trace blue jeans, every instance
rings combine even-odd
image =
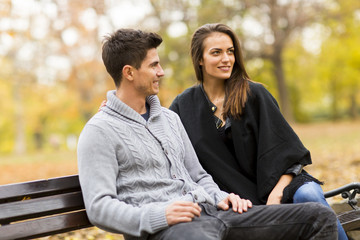
[[[330,208],[332,208],[330,206],[325,199],[323,191],[321,187],[318,183],[312,182],[307,182],[307,183],[301,186],[295,193],[293,197],[293,202],[295,203],[314,202],[318,202]],[[339,221],[338,219],[337,221],[338,235],[338,240],[347,240],[348,238],[344,230]]]
[[[147,240],[237,240],[241,239],[252,240],[288,240],[313,239],[333,240],[337,238],[336,216],[333,211],[319,203],[309,202],[311,203],[291,204],[284,204],[265,206],[267,205],[257,205],[242,214],[236,213],[231,210],[225,211],[219,210],[214,206],[207,204],[200,204],[202,211],[200,217],[195,217],[192,222],[179,223],[149,236]]]

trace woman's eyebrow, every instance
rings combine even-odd
[[[209,51],[216,50],[223,50],[221,48],[213,47],[215,48],[210,48]]]
[[[223,50],[221,48],[213,47],[215,48],[210,48],[209,51],[216,50]],[[232,49],[234,49],[234,46],[230,46],[232,47],[227,48],[227,50]]]

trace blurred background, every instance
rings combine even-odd
[[[227,24],[235,30],[241,40],[248,72],[253,80],[263,83],[279,102],[283,113],[305,144],[313,153],[315,175],[331,183],[342,182],[337,178],[347,178],[343,182],[360,180],[348,173],[360,165],[360,124],[359,120],[360,110],[360,0],[316,0],[312,1],[294,0],[141,0],[137,1],[125,0],[0,0],[0,174],[0,184],[58,175],[76,173],[76,149],[77,139],[84,125],[97,110],[108,90],[115,88],[103,65],[101,58],[101,48],[103,37],[119,28],[139,28],[159,33],[165,39],[159,50],[162,65],[165,71],[159,96],[163,106],[168,107],[176,95],[196,83],[189,54],[189,43],[194,30],[205,23],[220,22]],[[339,174],[324,174],[320,171],[325,168],[338,169]]]
[[[180,0],[25,0],[0,0],[0,184],[46,178],[77,173],[76,146],[78,137],[84,125],[97,110],[109,90],[115,87],[103,65],[101,58],[101,46],[104,36],[120,28],[139,28],[159,33],[165,39],[159,50],[162,66],[165,71],[159,96],[163,106],[168,107],[176,95],[196,83],[189,54],[189,45],[192,34],[196,28],[206,23],[221,22],[233,28],[240,37],[248,72],[253,80],[263,83],[279,102],[282,112],[313,156],[313,165],[308,168],[309,173],[325,181],[324,190],[328,190],[353,181],[360,181],[360,27],[360,0]]]

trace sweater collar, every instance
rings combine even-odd
[[[109,113],[114,112],[115,112],[127,118],[142,124],[146,126],[146,120],[137,112],[119,99],[116,95],[116,91],[114,90],[110,90],[107,94],[107,101],[106,106],[108,107],[103,110]],[[146,102],[150,105],[150,115],[149,120],[155,117],[160,114],[161,111],[161,107],[160,102],[157,96],[155,95],[151,95],[146,98]]]

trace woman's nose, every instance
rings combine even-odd
[[[229,61],[229,57],[227,53],[224,53],[224,54],[222,58],[223,63],[224,62],[228,62]]]

